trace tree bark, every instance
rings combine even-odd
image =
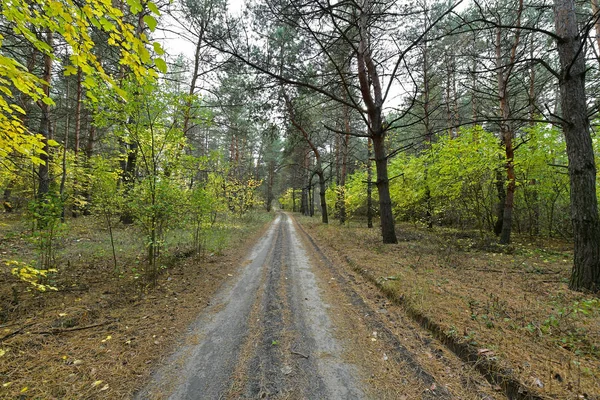
[[[569,166],[571,211],[574,239],[574,263],[569,287],[574,290],[588,290],[596,292],[600,290],[600,225],[596,192],[596,172],[586,100],[585,83],[585,63],[582,40],[579,33],[574,0],[554,0],[554,8],[556,33],[561,39],[556,41],[561,69],[560,78],[560,95],[562,114],[562,125],[566,143]]]
[[[317,174],[319,178],[319,188],[320,194],[319,192],[321,210],[322,216],[322,222],[326,224],[328,223],[328,214],[326,200],[325,196],[326,186],[325,175],[320,165],[320,159],[318,162],[318,167]]]
[[[368,139],[368,146],[367,169],[367,228],[373,228],[373,210],[372,189],[372,168],[371,164],[372,150],[372,141],[370,137]]]
[[[367,109],[367,113],[370,121],[369,134],[373,142],[377,179],[376,183],[379,195],[380,217],[382,237],[383,243],[390,244],[397,243],[389,186],[389,181],[387,167],[387,157],[385,145],[386,130],[383,124],[382,108],[383,104],[383,97],[380,79],[374,62],[371,57],[371,53],[368,43],[368,26],[365,11],[369,9],[369,0],[364,0],[363,9],[359,23],[360,39],[357,51],[357,58],[358,76],[361,95]],[[374,92],[371,93],[371,86]]]
[[[512,227],[512,218],[514,206],[514,196],[516,188],[516,177],[514,167],[514,153],[513,140],[514,132],[513,125],[509,121],[511,117],[511,113],[509,99],[508,84],[516,59],[516,54],[520,39],[520,35],[521,15],[523,7],[523,0],[519,0],[519,7],[515,25],[517,28],[510,51],[509,63],[505,68],[502,57],[501,27],[496,29],[496,54],[497,74],[500,115],[501,119],[500,126],[500,134],[505,151],[506,161],[505,169],[508,183],[505,196],[502,223],[502,228],[500,234],[500,244],[509,244],[510,242]]]

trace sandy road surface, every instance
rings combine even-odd
[[[496,389],[475,372],[471,365],[465,364],[407,319],[401,309],[385,302],[377,289],[329,259],[317,245],[287,214],[281,213],[254,247],[237,274],[225,285],[189,329],[188,333],[176,352],[157,368],[148,386],[137,394],[136,399],[388,399],[400,400],[421,399],[498,399],[503,397]]]
[[[342,360],[342,349],[335,337],[331,321],[327,313],[327,306],[322,300],[307,255],[295,232],[291,218],[282,213],[253,249],[245,267],[235,282],[222,290],[208,309],[191,328],[186,342],[154,376],[150,386],[138,394],[137,398],[202,399],[241,398],[322,398],[357,399],[365,397],[355,367]]]

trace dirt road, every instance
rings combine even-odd
[[[364,284],[352,276],[345,276],[322,262],[323,255],[313,242],[306,240],[303,232],[288,215],[282,213],[274,221],[268,231],[258,242],[237,275],[219,293],[190,329],[179,350],[158,368],[149,386],[136,395],[138,399],[218,399],[259,398],[304,399],[374,399],[453,398],[451,387],[456,386],[461,398],[498,398],[482,379],[402,319],[400,311],[358,293]],[[441,376],[436,376],[427,370],[442,371]]]

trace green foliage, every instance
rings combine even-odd
[[[261,200],[256,198],[256,190],[262,183],[262,181],[258,181],[252,178],[244,179],[233,177],[227,177],[222,184],[223,193],[229,209],[233,213],[241,217],[253,207],[261,202]]]
[[[293,210],[294,206],[293,203],[294,193],[293,193],[295,189],[289,188],[280,196],[278,200],[281,206],[284,210],[289,210],[289,211]],[[295,195],[298,196],[297,192]]]
[[[428,210],[432,215],[433,219],[442,222],[453,222],[474,225],[481,229],[492,225],[495,195],[495,170],[502,167],[502,158],[497,138],[491,133],[487,132],[480,127],[462,128],[455,138],[444,136],[417,155],[401,154],[390,163],[390,175],[398,177],[390,183],[390,192],[394,202],[396,215],[404,220],[424,220]]]
[[[349,220],[358,215],[366,215],[367,195],[367,170],[361,169],[354,173],[347,176],[346,183],[343,189],[334,183],[326,193],[326,199],[328,204],[336,204],[336,211],[339,207],[339,200],[343,197],[346,210],[346,219]],[[372,197],[373,204],[378,203],[378,196],[375,184],[373,184]]]
[[[571,232],[569,188],[569,178],[567,174],[567,163],[566,146],[560,130],[547,124],[539,124],[525,130],[527,141],[524,146],[519,161],[515,166],[518,189],[515,197],[515,215],[518,223],[517,228],[532,234],[538,234],[542,232],[553,234],[556,230],[562,233]]]
[[[55,242],[62,232],[63,224],[62,220],[63,216],[63,206],[61,198],[56,193],[50,192],[41,199],[37,200],[31,201],[29,205],[29,217],[33,226],[31,237],[36,245],[39,256],[39,263],[40,269],[51,269],[55,260]]]
[[[99,156],[95,156],[88,160],[91,168],[91,187],[92,211],[103,216],[109,231],[115,273],[119,275],[120,271],[118,266],[113,234],[114,217],[122,211],[124,202],[124,195],[122,191],[119,187],[119,175],[117,169],[116,160]]]
[[[49,39],[51,35],[60,35],[67,48],[66,52],[69,56],[69,64],[65,66],[64,75],[74,75],[80,71],[84,74],[83,85],[87,90],[87,95],[93,101],[97,100],[93,90],[101,85],[122,97],[127,93],[120,88],[118,80],[109,72],[105,70],[95,51],[97,45],[92,37],[91,26],[105,34],[107,38],[107,44],[116,50],[120,58],[120,64],[129,69],[140,83],[157,78],[158,74],[152,66],[151,56],[146,46],[149,42],[148,37],[137,32],[136,27],[126,21],[122,11],[109,2],[100,0],[87,0],[80,2],[69,0],[41,0],[33,2],[26,0],[3,0],[1,6],[1,14],[12,29],[12,33],[21,41],[27,43],[41,53],[54,58],[56,50]],[[54,104],[53,100],[45,94],[45,90],[48,83],[37,77],[25,65],[3,53],[0,57],[0,104],[0,157],[16,152],[28,157],[35,163],[42,163],[39,155],[44,153],[43,137],[27,129],[23,122],[26,111],[13,100],[21,95],[35,102],[42,102],[49,105]],[[140,3],[130,7],[134,15],[145,11]],[[157,59],[156,67],[165,71],[164,60]],[[155,19],[149,14],[144,19],[149,26]],[[154,4],[146,2],[148,9],[158,11]],[[3,46],[6,38],[0,34],[0,50]],[[154,49],[160,49],[160,44],[154,43]]]
[[[596,298],[591,298],[574,302],[570,305],[557,308],[549,317],[540,324],[531,323],[525,327],[530,333],[540,335],[549,335],[555,337],[556,344],[572,351],[578,355],[591,354],[600,354],[600,348],[590,335],[589,328],[587,328],[591,321],[590,317],[600,315],[600,300]]]
[[[505,156],[496,136],[480,127],[460,128],[456,137],[445,135],[418,153],[400,153],[389,163],[390,191],[396,218],[414,222],[430,221],[440,224],[475,228],[481,230],[493,230],[498,199],[497,176],[504,178]],[[515,196],[513,218],[516,230],[521,233],[553,235],[558,232],[563,236],[571,231],[569,204],[569,183],[565,143],[561,131],[548,124],[539,124],[524,129],[518,133],[515,167],[517,189]],[[348,217],[366,214],[367,175],[364,167],[348,177],[345,189],[345,201]],[[335,185],[327,195],[329,202],[336,202]],[[377,189],[373,186],[374,204],[377,204]],[[595,140],[594,144],[600,155],[600,141]],[[289,203],[289,194],[281,199]]]

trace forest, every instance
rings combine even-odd
[[[597,0],[417,0],[250,0],[244,3],[224,0],[1,0],[0,33],[0,398],[129,398],[149,376],[151,364],[165,352],[198,312],[194,297],[209,305],[220,284],[234,276],[246,250],[282,212],[294,215],[303,233],[343,259],[349,270],[407,313],[441,342],[452,341],[457,356],[485,360],[485,380],[497,382],[506,363],[530,357],[538,345],[550,354],[535,373],[520,367],[489,389],[512,398],[598,398],[600,391],[600,222],[596,160],[600,155],[600,139],[596,134],[600,100],[600,8]],[[120,331],[117,362],[106,351]],[[165,308],[172,328],[159,328]],[[541,397],[519,397],[523,387]]]

